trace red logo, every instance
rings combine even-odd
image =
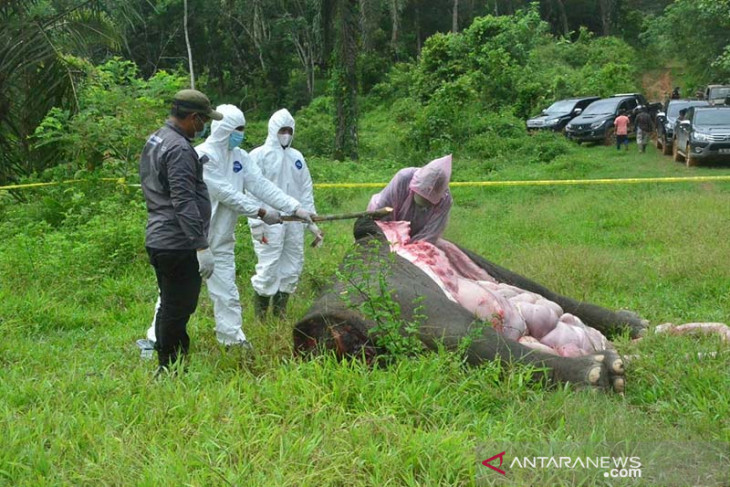
[[[506,451],[504,451],[499,454],[495,455],[492,457],[482,462],[483,465],[490,468],[499,473],[506,476],[506,472],[490,464],[490,462],[496,459],[497,458],[499,458],[499,467],[501,467],[503,463],[503,456],[505,455]]]

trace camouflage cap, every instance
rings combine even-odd
[[[214,120],[223,120],[223,114],[214,110],[208,97],[201,92],[193,89],[185,89],[177,92],[174,97],[173,103],[181,112],[200,113]]]

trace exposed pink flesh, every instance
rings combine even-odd
[[[610,347],[609,342],[596,330],[586,326],[576,317],[570,314],[565,314],[559,305],[537,294],[503,283],[499,283],[480,268],[456,246],[444,240],[439,240],[436,245],[423,241],[410,242],[408,222],[378,222],[390,244],[391,250],[423,270],[444,292],[448,298],[460,304],[478,318],[488,322],[507,337],[538,349],[549,348],[553,353],[565,356],[575,356],[587,354]]]

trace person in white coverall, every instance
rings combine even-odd
[[[255,292],[254,301],[256,317],[263,320],[272,304],[274,314],[284,318],[289,295],[295,291],[304,264],[304,233],[305,227],[314,234],[316,247],[322,244],[323,236],[317,225],[311,222],[287,222],[281,225],[270,225],[263,221],[249,218],[249,223],[255,252],[258,258],[255,275],[250,279]],[[302,153],[291,147],[296,122],[286,108],[273,113],[269,121],[267,139],[263,145],[252,150],[250,155],[265,177],[276,185],[288,195],[300,201],[304,209],[315,214],[312,179]],[[269,205],[262,205],[268,211]]]
[[[195,148],[204,166],[203,178],[209,191],[212,207],[212,213],[208,238],[210,249],[215,259],[215,270],[207,282],[208,291],[214,307],[217,340],[223,345],[240,345],[246,348],[251,348],[242,329],[242,311],[236,282],[234,253],[235,241],[235,228],[239,215],[247,216],[272,228],[282,227],[279,210],[311,223],[311,205],[302,203],[286,194],[264,177],[246,152],[238,147],[244,138],[245,119],[242,111],[233,105],[222,105],[216,108],[225,118],[211,124],[211,135],[201,144]],[[147,339],[155,341],[154,326],[147,331]],[[268,203],[263,209],[259,200]],[[245,189],[249,195],[244,194]]]

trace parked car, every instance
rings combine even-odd
[[[656,142],[656,148],[662,150],[664,155],[668,155],[672,153],[672,144],[674,132],[674,126],[679,116],[680,110],[695,106],[708,106],[707,100],[683,99],[669,99],[666,103],[662,111],[658,112],[656,117],[655,124],[657,137]]]
[[[730,97],[730,85],[713,84],[706,86],[704,94],[704,98],[708,101],[710,105],[719,105],[726,104],[727,99]]]
[[[571,139],[579,142],[594,141],[602,142],[608,145],[615,143],[615,129],[612,123],[621,111],[625,111],[633,124],[636,113],[636,109],[640,106],[646,106],[654,119],[660,104],[649,104],[643,95],[635,93],[615,94],[611,97],[598,100],[590,104],[582,113],[567,124],[565,130],[566,135]]]
[[[686,161],[687,166],[695,166],[701,161],[725,161],[730,162],[730,106],[706,106],[688,108],[684,119],[675,122],[673,145],[674,160],[678,162]]]
[[[563,131],[568,122],[577,116],[581,114],[583,110],[593,102],[600,98],[596,96],[587,97],[574,98],[557,101],[545,110],[542,111],[541,114],[526,121],[527,130],[531,131],[545,129],[557,131]]]

